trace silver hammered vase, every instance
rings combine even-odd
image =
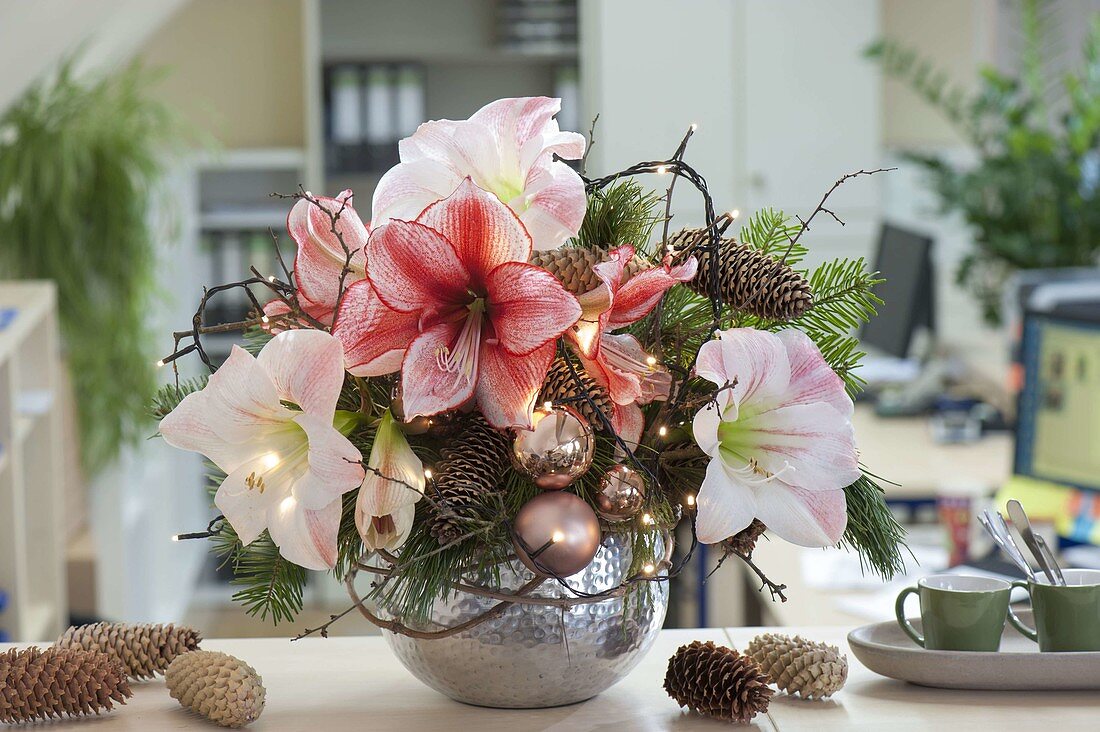
[[[663,624],[667,608],[667,582],[653,582],[649,584],[648,602],[639,602],[637,597],[619,598],[577,605],[568,610],[544,605],[514,604],[502,615],[456,635],[437,639],[417,639],[382,631],[386,641],[405,667],[425,684],[462,703],[499,708],[541,708],[576,703],[595,696],[626,676],[649,650]],[[567,579],[570,586],[585,593],[596,593],[618,585],[631,565],[629,541],[613,535],[606,537],[594,560],[585,570]],[[436,630],[457,625],[487,611],[499,601],[461,592],[447,601],[436,602],[430,623],[414,626],[419,630]],[[500,567],[501,590],[512,591],[533,578],[530,572],[517,562]],[[543,597],[577,597],[554,581],[548,581],[531,594]]]

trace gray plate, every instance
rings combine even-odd
[[[1006,626],[1000,652],[929,651],[919,647],[903,633],[894,620],[859,627],[848,634],[848,643],[853,653],[864,666],[881,675],[925,686],[964,689],[999,690],[1039,690],[1100,689],[1100,652],[1056,653],[1039,653],[1037,644],[1023,637],[1010,626]],[[1020,612],[1021,618],[1031,625],[1030,613]],[[914,627],[920,628],[920,620],[912,620]]]

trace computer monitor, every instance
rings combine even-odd
[[[878,309],[878,315],[865,325],[861,333],[861,342],[871,350],[900,358],[909,356],[914,334],[922,327],[932,331],[934,327],[934,289],[932,257],[933,238],[888,224],[883,224],[874,267],[886,281],[876,288],[876,293],[885,303]]]
[[[1014,473],[1091,491],[1100,491],[1100,299],[1087,303],[1078,300],[1068,309],[1027,310],[1024,317],[1022,348],[1024,383],[1018,398],[1018,418]]]

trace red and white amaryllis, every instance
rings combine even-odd
[[[347,263],[349,271],[343,282],[346,286],[365,277],[365,255],[369,232],[351,203],[353,194],[351,190],[344,190],[336,198],[316,197],[314,202],[303,198],[297,201],[288,215],[287,229],[297,246],[294,268],[295,279],[298,287],[298,302],[304,312],[324,325],[331,324],[338,298],[342,272]],[[273,319],[287,314],[291,309],[282,301],[277,299],[265,305],[264,314]],[[333,230],[333,219],[331,215],[336,216],[335,227],[343,239],[343,246]]]
[[[366,279],[352,285],[346,292],[332,332],[344,343],[348,369],[357,376],[374,376],[400,370],[405,418],[453,410],[473,399],[488,422],[498,428],[530,428],[534,403],[555,352],[556,339],[581,316],[580,305],[550,272],[528,263],[532,240],[516,215],[492,194],[482,190],[467,177],[449,197],[428,206],[414,221],[392,220],[376,228],[368,240]]]
[[[696,374],[720,386],[717,401],[697,412],[692,429],[699,447],[712,457],[698,496],[697,534],[701,541],[711,544],[732,536],[757,517],[781,538],[796,544],[815,547],[834,545],[840,540],[846,525],[846,501],[843,489],[861,477],[852,425],[853,404],[841,380],[825,361],[816,345],[801,331],[790,329],[774,334],[749,328],[723,330],[719,339],[705,343],[698,356]]]
[[[355,416],[335,410],[344,378],[342,345],[326,331],[298,330],[279,333],[254,357],[237,345],[203,390],[189,394],[160,424],[160,433],[168,444],[204,455],[227,474],[216,494],[214,501],[246,546],[267,530],[285,559],[309,569],[328,569],[335,565],[342,504],[341,495],[358,487],[364,479],[361,454],[345,436],[355,422]],[[298,406],[289,409],[284,402]]]
[[[423,123],[411,137],[399,141],[400,163],[383,176],[373,194],[373,222],[375,227],[391,219],[413,220],[430,204],[448,196],[467,178],[496,196],[517,214],[538,250],[553,249],[578,232],[586,210],[586,197],[582,179],[566,164],[552,159],[555,154],[565,159],[581,159],[586,142],[580,134],[560,131],[554,116],[560,109],[560,99],[534,97],[503,99],[488,104],[465,121],[440,120]]]
[[[625,244],[611,251],[608,260],[595,266],[594,270],[602,281],[601,285],[578,298],[582,308],[581,319],[567,334],[586,370],[600,385],[605,387],[615,407],[612,420],[616,432],[626,441],[636,443],[640,438],[644,419],[637,405],[668,397],[670,377],[643,348],[634,336],[611,332],[637,322],[651,311],[666,291],[675,284],[690,281],[695,275],[698,261],[692,256],[675,267],[668,258],[661,264],[637,273],[626,280],[626,269],[635,255],[634,247]]]

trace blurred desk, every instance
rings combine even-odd
[[[934,443],[925,417],[904,418],[881,418],[875,415],[872,406],[861,404],[856,407],[853,423],[862,464],[873,473],[898,485],[882,484],[889,499],[908,499],[935,496],[940,490],[961,487],[978,487],[991,492],[1001,486],[1011,475],[1013,459],[1013,436],[1008,433],[998,433],[987,436],[976,442],[953,445]]]

